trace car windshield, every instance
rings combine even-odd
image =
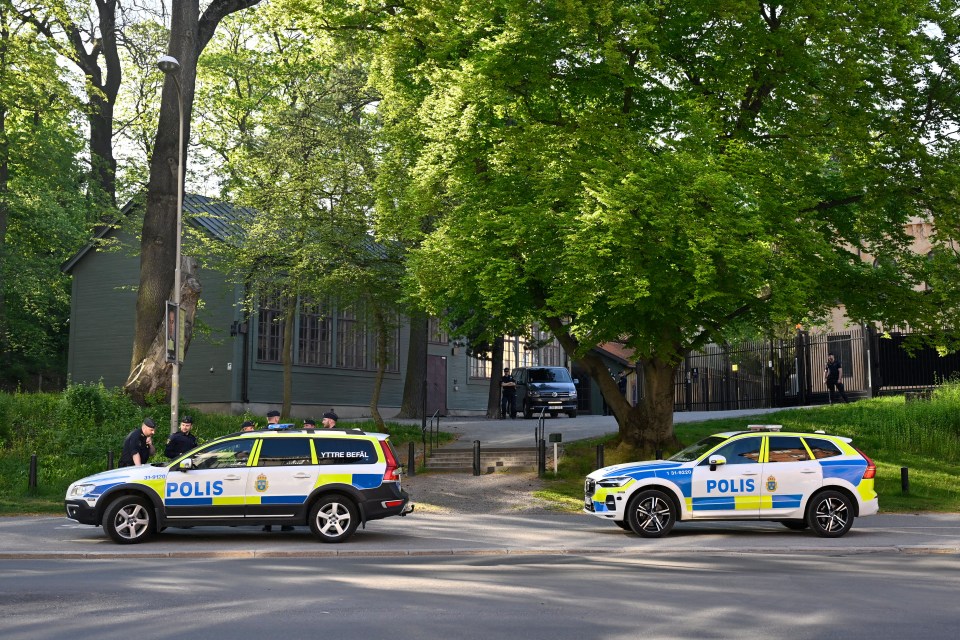
[[[563,368],[553,368],[549,369],[529,369],[529,378],[531,382],[571,382],[570,376],[567,370]]]
[[[669,460],[679,462],[688,462],[696,460],[705,453],[728,439],[725,437],[713,435],[703,439],[670,457]]]

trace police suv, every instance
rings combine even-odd
[[[316,430],[282,429],[239,433],[217,439],[168,463],[119,468],[82,479],[70,485],[65,498],[66,517],[83,524],[100,525],[117,544],[137,543],[167,527],[189,527],[205,525],[307,525],[322,542],[341,542],[347,540],[361,523],[407,513],[414,509],[400,483],[398,458],[386,434],[349,430]]]
[[[843,536],[851,527],[854,517],[877,514],[878,498],[874,490],[875,464],[847,438],[818,433],[784,433],[779,425],[750,425],[750,431],[724,432],[707,437],[666,460],[621,464],[600,469],[588,475],[585,482],[585,511],[649,539],[665,536],[678,520],[774,520],[793,530],[811,529],[819,536],[833,538]]]

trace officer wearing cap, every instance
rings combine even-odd
[[[165,455],[172,460],[188,452],[197,447],[197,438],[191,433],[193,422],[192,416],[184,416],[181,420],[179,431],[173,434],[168,438],[165,449]]]
[[[130,432],[124,441],[118,467],[139,466],[147,463],[151,455],[156,452],[152,440],[155,430],[155,423],[152,418],[146,417],[139,427]]]
[[[336,427],[336,422],[338,418],[337,414],[331,411],[323,414],[321,423],[323,427],[331,429]]]
[[[313,431],[316,427],[316,421],[312,418],[306,418],[303,422],[303,429],[307,431]]]
[[[278,425],[280,422],[280,412],[276,410],[272,410],[266,413],[267,423],[267,428],[277,428],[270,425]]]
[[[241,424],[240,431],[243,432],[248,432],[256,430],[256,425],[254,421],[250,420],[246,420]]]

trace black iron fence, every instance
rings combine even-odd
[[[676,373],[675,410],[698,411],[782,407],[827,402],[828,396],[823,373],[828,354],[833,353],[842,366],[842,380],[848,397],[870,397],[884,393],[928,387],[960,371],[960,354],[941,355],[933,348],[918,348],[911,354],[904,349],[905,334],[896,334],[880,337],[872,327],[859,327],[844,331],[814,335],[799,331],[792,340],[773,340],[709,346],[702,351],[689,354]]]

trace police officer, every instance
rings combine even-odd
[[[303,429],[307,431],[312,431],[316,429],[316,421],[312,418],[306,418],[303,422]]]
[[[338,417],[336,413],[330,411],[323,414],[321,422],[322,426],[329,429],[335,428]]]
[[[146,417],[139,427],[130,432],[124,441],[121,455],[118,466],[123,467],[144,465],[155,452],[155,448],[152,441],[152,437],[155,432],[155,423],[152,418]]]
[[[171,460],[180,456],[197,447],[197,438],[191,433],[193,422],[192,416],[184,416],[181,421],[179,431],[173,434],[168,438],[165,449],[165,455]]]
[[[276,410],[272,410],[266,413],[267,423],[266,427],[269,429],[276,429],[280,422],[280,412]]]
[[[250,420],[246,420],[241,424],[240,431],[243,432],[250,432],[256,430],[256,425],[254,421]]]
[[[504,368],[501,380],[501,402],[500,413],[501,419],[505,419],[508,415],[514,420],[516,416],[516,380],[510,373],[510,368]]]

